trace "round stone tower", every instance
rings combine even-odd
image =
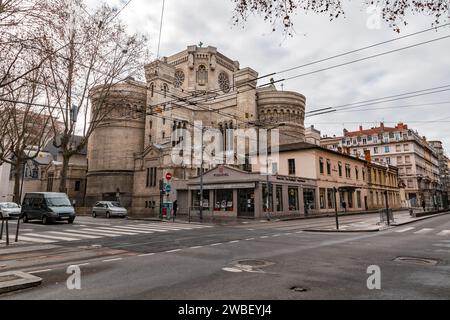
[[[94,88],[90,93],[90,98],[92,102],[92,114],[103,108],[102,113],[107,115],[101,121],[90,137],[88,145],[88,166],[86,200],[86,206],[91,206],[97,201],[120,201],[123,206],[130,207],[133,189],[135,155],[143,152],[145,128],[145,116],[147,93],[147,89],[145,84],[130,79],[123,83],[115,85],[108,90],[101,86]]]
[[[272,127],[275,125],[280,125],[279,129],[280,135],[280,145],[301,142],[305,142],[305,129],[304,125],[305,115],[305,107],[306,99],[304,95],[295,92],[285,91],[278,91],[274,88],[270,89],[259,89],[257,95],[258,112],[259,120],[263,126]]]

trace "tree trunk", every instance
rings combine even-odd
[[[72,155],[63,154],[63,162],[60,174],[60,181],[59,188],[59,192],[63,193],[67,193],[67,177],[68,173],[69,163],[71,156]]]
[[[24,175],[23,169],[24,161],[21,159],[16,159],[15,166],[14,188],[14,190],[13,201],[18,204],[22,203],[21,202],[21,193],[22,183],[23,173]]]

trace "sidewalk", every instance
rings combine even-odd
[[[413,217],[407,212],[400,212],[394,213],[394,221],[390,223],[390,226],[383,222],[380,222],[380,216],[374,216],[368,217],[363,221],[359,222],[347,223],[344,222],[339,225],[339,230],[336,230],[336,224],[329,224],[325,226],[315,227],[303,230],[309,232],[376,232],[412,223],[423,220],[432,218],[450,213],[450,211],[447,212],[439,213],[431,213],[428,215],[420,217]]]

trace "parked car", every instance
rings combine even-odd
[[[21,214],[21,209],[19,205],[13,202],[1,202],[0,205],[0,216],[3,217],[15,218],[16,219],[20,218]]]
[[[44,192],[40,193],[27,193],[24,198],[22,205],[22,215],[24,223],[26,223],[32,220],[41,220],[43,224],[47,224],[51,222],[60,221],[66,221],[71,225],[74,221],[76,216],[75,211],[69,200],[67,195],[64,193],[55,193]]]
[[[120,203],[111,201],[101,201],[96,203],[92,210],[92,215],[95,219],[98,216],[105,216],[106,218],[110,218],[114,216],[123,217],[123,218],[127,217],[128,212],[126,208],[121,207]]]

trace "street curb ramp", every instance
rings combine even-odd
[[[37,286],[42,283],[42,279],[33,275],[29,274],[19,271],[9,271],[11,272],[0,273],[0,295],[6,293],[14,291],[21,290]]]

